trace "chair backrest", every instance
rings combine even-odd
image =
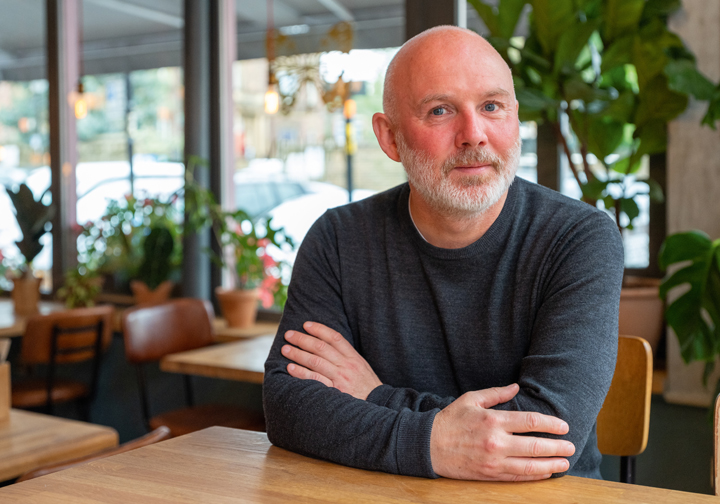
[[[648,341],[638,337],[620,335],[619,340],[617,363],[610,389],[597,419],[597,428],[598,448],[603,455],[634,456],[643,452],[647,444],[649,427],[652,380],[652,351]]]
[[[123,316],[123,328],[126,357],[132,363],[156,361],[168,354],[203,347],[215,342],[211,320],[214,316],[212,305],[207,301],[189,298],[180,298],[156,305],[140,305],[126,310]]]
[[[720,455],[720,395],[718,395],[715,401],[714,424],[714,438],[713,481],[714,491],[716,496],[720,495],[720,464],[718,458]]]
[[[64,310],[45,315],[34,315],[27,320],[25,332],[22,340],[21,359],[26,364],[45,364],[53,362],[59,364],[84,361],[94,357],[98,338],[104,350],[109,345],[112,335],[112,322],[113,306],[102,306]]]
[[[119,454],[138,448],[153,444],[169,438],[171,433],[169,428],[165,426],[161,426],[144,436],[116,447],[104,450],[97,453],[74,459],[44,466],[33,470],[21,476],[16,482],[20,482],[53,473],[88,462]]]

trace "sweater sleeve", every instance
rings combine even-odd
[[[591,460],[598,465],[600,456],[596,444],[595,424],[614,374],[618,341],[618,316],[620,292],[624,267],[624,258],[621,238],[612,220],[599,213],[594,213],[578,224],[546,254],[543,277],[536,286],[540,304],[535,317],[528,353],[522,360],[519,379],[520,391],[510,402],[499,405],[495,409],[521,411],[534,411],[561,418],[569,424],[571,430],[563,438],[572,442],[576,448],[575,454],[569,458],[571,474],[584,474],[590,468],[574,467],[587,447],[588,453],[582,459],[585,465]]]
[[[290,329],[299,330],[307,320],[320,322],[338,331],[354,345],[353,339],[343,305],[336,237],[326,215],[311,228],[298,253],[288,293],[288,297],[280,327],[265,365],[263,398],[268,438],[275,445],[297,452],[353,467],[414,476],[435,477],[430,458],[430,436],[434,417],[439,410],[431,403],[414,411],[406,407],[392,407],[358,399],[312,380],[301,380],[288,375],[286,368],[290,361],[281,354],[285,331]]]

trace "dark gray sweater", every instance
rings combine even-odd
[[[442,249],[425,242],[414,227],[408,212],[409,186],[405,184],[365,200],[327,211],[314,225],[303,242],[295,264],[287,302],[278,334],[267,361],[263,392],[268,436],[272,443],[297,452],[355,467],[408,475],[435,477],[430,460],[430,433],[435,414],[465,392],[518,382],[521,390],[515,398],[496,409],[544,412],[566,420],[571,430],[565,437],[577,447],[568,474],[600,478],[595,422],[613,376],[617,347],[619,295],[623,270],[623,253],[620,235],[611,218],[599,210],[518,178],[512,185],[501,215],[481,239],[463,249]],[[365,358],[384,384],[373,391],[365,402],[315,381],[295,379],[286,373],[287,359],[281,355],[282,335],[289,329],[301,330],[307,320],[323,323],[343,334]]]

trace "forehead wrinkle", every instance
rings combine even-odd
[[[419,106],[423,106],[429,103],[437,101],[439,102],[448,101],[452,100],[452,95],[446,94],[432,94],[425,97],[419,102]],[[498,96],[511,98],[512,94],[508,91],[502,87],[498,87],[490,90],[482,94],[482,99],[493,98]]]

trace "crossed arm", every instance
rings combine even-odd
[[[430,451],[433,470],[440,476],[462,479],[518,481],[545,479],[569,469],[568,457],[576,451],[574,445],[569,441],[514,434],[539,433],[565,435],[569,428],[567,423],[555,417],[533,412],[497,411],[489,408],[511,400],[520,391],[517,383],[504,387],[468,392],[440,411],[434,418],[430,442]],[[365,401],[372,391],[382,383],[367,362],[341,334],[319,323],[306,322],[303,327],[307,334],[292,330],[285,333],[287,344],[282,347],[281,353],[292,362],[287,366],[288,373],[295,378],[316,381]]]

